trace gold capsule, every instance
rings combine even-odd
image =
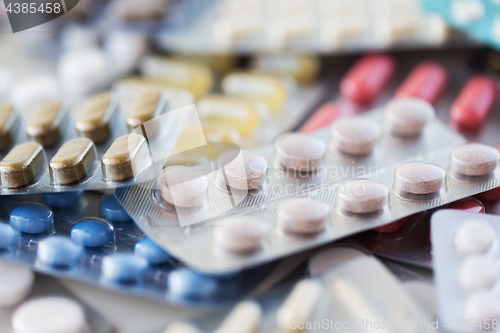
[[[75,182],[83,178],[91,168],[96,158],[96,155],[94,143],[89,139],[85,138],[78,138],[67,142],[60,148],[50,161],[50,170],[53,183],[57,185],[63,185]]]
[[[7,104],[2,104],[0,107],[0,151],[4,150],[11,144],[12,140],[12,129],[15,122],[16,116],[13,105]]]
[[[280,53],[276,54],[258,55],[253,61],[253,67],[259,71],[290,75],[294,78],[297,83],[302,84],[310,83],[316,79],[319,69],[319,61],[315,56],[307,54],[289,54]]]
[[[62,107],[62,102],[57,100],[51,100],[42,103],[33,116],[29,124],[26,128],[26,134],[46,148],[52,148],[60,139],[61,134],[60,131],[60,126],[64,116],[64,111]]]
[[[143,136],[135,134],[131,134],[117,138],[105,153],[102,160],[105,179],[111,181],[121,181],[134,177],[134,169],[137,170],[138,164],[148,159],[148,152],[145,138]]]
[[[33,181],[38,174],[43,170],[45,163],[45,155],[42,147],[39,143],[33,142],[28,142],[15,146],[0,163],[0,173],[2,186],[6,188],[17,188],[28,184]]]
[[[147,90],[138,98],[127,119],[127,124],[131,130],[137,127],[142,125],[146,122],[152,119],[156,114],[156,112],[162,99],[162,95],[161,91],[155,90]]]
[[[86,104],[83,111],[75,125],[76,129],[81,135],[86,137],[98,144],[106,141],[109,137],[111,133],[109,122],[113,112],[112,105],[112,95],[109,93],[102,93],[92,97]]]

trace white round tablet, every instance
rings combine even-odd
[[[326,220],[330,212],[330,208],[327,204],[317,200],[306,198],[295,198],[293,199],[289,199],[280,204],[278,215],[278,224],[281,230],[286,233],[301,234],[312,234],[322,232],[326,227]]]
[[[78,303],[70,299],[62,297],[43,297],[26,302],[17,308],[12,315],[12,325],[17,333],[82,333],[86,326],[84,310]]]
[[[262,220],[246,216],[241,216],[239,217],[228,217],[219,221],[213,230],[214,243],[218,248],[232,252],[250,252],[255,251],[261,248],[263,239],[269,228],[267,224]]]
[[[361,117],[346,117],[338,120],[333,124],[331,130],[334,147],[342,153],[353,155],[365,155],[372,152],[376,142],[380,138],[381,132],[380,126],[375,121]]]
[[[219,166],[226,176],[228,185],[233,188],[243,190],[249,190],[258,188],[262,186],[266,179],[266,173],[268,166],[266,159],[256,153],[242,149],[237,156],[230,152],[223,154],[219,157]]]
[[[416,98],[397,98],[386,104],[385,111],[385,125],[391,133],[398,136],[407,137],[416,136],[421,134],[425,126],[435,118],[435,111],[433,106],[424,100]]]
[[[500,273],[500,263],[497,261],[483,255],[473,255],[464,259],[459,271],[458,280],[459,284],[463,290],[468,291],[479,289],[483,289],[491,287],[494,284]]]
[[[500,156],[500,152],[496,148],[486,145],[478,143],[467,143],[452,150],[451,157],[452,169],[457,173],[469,176],[480,176],[487,175],[493,172],[497,165]]]
[[[489,250],[495,237],[495,230],[489,222],[478,218],[476,219],[469,219],[462,222],[457,231],[454,238],[454,244],[458,251],[464,254],[483,253]]]
[[[500,319],[500,297],[492,292],[484,291],[478,291],[471,294],[467,299],[465,303],[464,312],[464,318],[471,319],[484,322],[486,320],[490,321],[494,319]]]
[[[323,157],[326,151],[326,147],[323,141],[305,134],[297,133],[286,133],[278,138],[276,141],[276,150],[280,164],[285,168],[290,169],[296,172],[310,172],[318,169],[321,165]]]
[[[445,179],[446,173],[441,167],[433,164],[422,162],[409,162],[411,163],[406,163],[399,166],[396,171],[396,187],[402,191],[413,194],[430,194],[438,192],[443,187]]]
[[[381,183],[369,180],[352,180],[340,184],[338,192],[340,209],[352,213],[356,213],[360,214],[376,212],[382,209],[386,202],[389,191],[385,185]]]
[[[7,307],[15,305],[27,297],[32,288],[34,280],[34,273],[27,268],[9,263],[5,262],[0,262],[0,307]]]
[[[173,166],[164,170],[161,176],[161,195],[166,202],[177,207],[183,207],[187,208],[192,207],[197,207],[202,205],[207,197],[208,187],[208,180],[205,175],[190,167],[184,166]]]

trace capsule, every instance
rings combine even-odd
[[[113,110],[111,107],[112,99],[112,95],[109,93],[102,93],[93,97],[87,102],[83,111],[75,125],[76,129],[81,135],[86,137],[98,144],[104,142],[109,138],[111,131],[109,123]]]
[[[254,333],[258,332],[262,315],[262,310],[259,304],[253,301],[243,301],[236,306],[229,314],[224,320],[220,327],[215,330],[215,333]]]
[[[93,142],[89,139],[85,138],[81,138],[67,141],[57,152],[50,161],[50,171],[53,183],[57,185],[63,185],[72,183],[78,181],[83,178],[92,167],[96,157],[95,147]]]
[[[61,134],[60,130],[60,126],[64,116],[64,112],[61,101],[51,100],[41,104],[31,119],[30,123],[26,128],[26,134],[46,148],[52,148],[60,139]]]
[[[297,83],[302,84],[306,84],[315,80],[319,70],[319,61],[315,56],[307,54],[291,54],[270,54],[257,56],[253,61],[253,66],[257,71],[270,72],[289,75],[294,78]]]
[[[327,102],[320,107],[301,127],[299,131],[303,133],[311,133],[315,131],[329,126],[336,120],[341,117],[355,114],[354,108],[343,105],[339,103],[331,102]]]
[[[136,102],[133,108],[126,121],[131,131],[132,130],[137,127],[142,125],[146,122],[152,119],[156,114],[162,99],[162,93],[157,90],[148,90],[141,95]]]
[[[38,174],[43,170],[45,163],[45,155],[42,147],[39,143],[33,142],[28,142],[15,146],[0,163],[0,167],[1,183],[4,188],[17,188],[28,184],[35,179]]]
[[[343,78],[340,84],[340,91],[343,97],[354,103],[368,103],[372,101],[378,96],[389,81],[395,71],[396,63],[393,57],[385,54],[366,55],[358,61]]]
[[[458,128],[468,130],[476,130],[484,123],[490,111],[495,104],[497,96],[497,89],[496,82],[492,79],[486,76],[475,76],[467,82],[465,86],[453,103],[450,110],[450,117],[452,121]]]
[[[138,163],[148,159],[149,155],[147,150],[146,141],[143,136],[135,134],[128,135],[122,136],[115,140],[103,156],[102,160],[104,175],[105,179],[111,181],[120,181],[128,179],[134,176],[134,172],[137,168]]]
[[[415,67],[398,89],[395,95],[396,98],[401,98],[410,97],[422,99],[433,105],[446,88],[449,78],[448,71],[440,64],[433,62],[423,62]]]
[[[11,144],[12,140],[12,129],[14,124],[17,117],[15,110],[13,105],[7,104],[2,104],[0,107],[0,151],[4,150]]]

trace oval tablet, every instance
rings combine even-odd
[[[0,151],[6,149],[12,142],[12,130],[17,117],[17,114],[14,109],[14,106],[10,104],[1,104],[0,107]]]
[[[42,196],[44,202],[49,206],[53,208],[64,208],[69,207],[78,203],[83,194],[83,191],[67,191],[63,192],[59,192],[45,193]]]
[[[411,162],[399,166],[396,171],[396,187],[402,191],[413,194],[429,194],[437,192],[443,187],[446,173],[441,167],[433,164],[422,162]]]
[[[471,294],[467,299],[465,303],[464,312],[464,318],[468,318],[473,319],[476,323],[483,322],[488,322],[493,319],[497,319],[500,318],[500,298],[497,294],[490,291],[478,291]]]
[[[252,252],[261,248],[263,239],[268,231],[268,226],[264,221],[247,216],[238,216],[225,218],[219,221],[213,231],[214,244],[221,249],[232,252]]]
[[[386,103],[384,117],[385,115],[385,125],[391,133],[397,136],[408,137],[420,135],[426,125],[430,123],[435,117],[435,111],[433,106],[426,101],[416,98],[398,98]]]
[[[500,155],[499,151],[493,147],[478,143],[468,143],[453,149],[451,156],[451,166],[454,171],[460,174],[470,176],[482,176],[487,175],[493,172],[497,165]]]
[[[34,273],[27,268],[22,266],[20,266],[5,262],[0,262],[0,307],[10,307],[15,305],[27,297],[31,290],[34,282]]]
[[[325,144],[320,140],[304,134],[296,133],[292,133],[283,135],[277,139],[275,144],[276,150],[280,164],[285,168],[300,172],[308,172],[316,170],[321,166],[323,157],[326,150]]]
[[[143,257],[151,264],[158,264],[166,262],[172,258],[168,253],[157,245],[149,238],[145,237],[136,244],[134,249],[134,253]]]
[[[62,236],[53,236],[41,240],[38,245],[37,256],[40,261],[48,265],[56,267],[68,267],[78,262],[82,256],[83,252],[83,247],[68,237]]]
[[[19,241],[20,237],[18,230],[14,229],[11,225],[4,223],[0,223],[0,250],[5,250],[14,245]]]
[[[148,266],[148,261],[144,258],[138,255],[130,253],[114,253],[103,258],[102,265],[102,274],[105,279],[120,283],[136,283],[141,279]]]
[[[231,151],[223,154],[219,157],[219,166],[224,173],[227,180],[227,185],[233,188],[243,190],[249,190],[258,188],[262,186],[266,179],[266,174],[268,166],[266,159],[254,152],[246,150],[241,150],[237,156]]]
[[[479,219],[469,219],[462,222],[455,235],[454,240],[454,245],[460,253],[466,254],[483,253],[489,250],[495,238],[495,230],[489,222]]]
[[[131,131],[132,130],[137,127],[154,118],[161,110],[157,111],[160,105],[162,99],[162,95],[161,91],[155,89],[151,89],[146,91],[138,98],[129,115],[126,121]]]
[[[236,305],[232,311],[228,314],[222,323],[213,333],[254,333],[258,332],[262,315],[262,308],[256,301],[243,301]]]
[[[112,97],[111,93],[102,93],[92,97],[91,99],[87,101],[83,110],[75,124],[76,129],[81,135],[86,137],[98,144],[107,140],[111,134],[111,130],[109,124],[110,119],[113,112],[112,103]]]
[[[134,177],[134,170],[138,169],[140,163],[149,160],[149,154],[145,138],[141,135],[133,134],[118,137],[105,153],[102,159],[102,161],[105,180],[116,181],[122,181]]]
[[[289,199],[280,204],[278,214],[278,222],[280,229],[286,233],[299,234],[312,234],[322,232],[326,227],[326,220],[330,212],[330,207],[326,204],[317,200],[306,198],[295,198],[293,199]]]
[[[179,207],[194,207],[201,206],[207,198],[208,190],[208,181],[206,176],[190,167],[182,166],[174,166],[166,169],[163,172],[161,180],[161,194],[163,199],[170,204]]]
[[[186,268],[180,268],[172,271],[168,275],[168,291],[170,296],[180,299],[189,299],[191,300],[208,299],[216,293],[218,289],[218,281],[214,278],[209,276],[205,276]]]
[[[53,212],[43,205],[34,203],[20,205],[12,210],[10,214],[10,223],[18,230],[25,233],[40,233],[45,231],[49,229],[53,224]]]
[[[0,173],[2,186],[6,188],[16,188],[27,185],[35,179],[44,168],[46,161],[44,151],[42,146],[35,142],[29,142],[17,145],[13,148],[9,152],[0,163]]]
[[[100,203],[100,208],[101,214],[110,220],[114,221],[123,222],[132,220],[130,216],[122,205],[118,201],[114,194],[109,194],[102,199]]]
[[[46,101],[40,105],[34,115],[30,116],[30,121],[26,128],[27,135],[42,145],[43,147],[48,148],[53,147],[60,139],[61,134],[60,130],[60,126],[64,117],[64,110],[62,107],[62,102],[54,100],[52,101]]]
[[[60,148],[50,161],[50,170],[53,183],[57,185],[63,185],[75,182],[83,178],[92,167],[96,158],[96,153],[94,144],[90,139],[84,138],[80,138],[68,141]]]
[[[484,255],[473,255],[464,259],[463,263],[461,265],[458,275],[458,282],[461,288],[466,291],[471,291],[471,290],[488,288],[494,285],[500,273],[500,263]]]
[[[376,212],[382,209],[386,202],[389,191],[385,185],[371,180],[352,180],[340,184],[338,192],[339,198],[339,205],[340,209],[347,212],[360,214]]]
[[[53,297],[43,297],[28,301],[17,308],[12,315],[12,325],[17,333],[82,333],[86,327],[84,310],[78,303],[68,298],[55,296]]]
[[[337,150],[343,153],[354,155],[363,155],[370,154],[373,150],[375,144],[380,137],[381,133],[380,126],[375,121],[361,117],[350,117],[337,120],[332,126],[331,130],[333,142]]]
[[[80,222],[71,228],[71,238],[84,246],[89,247],[97,247],[102,246],[108,243],[113,239],[114,235],[114,227],[108,222],[104,220],[95,218],[91,218]]]

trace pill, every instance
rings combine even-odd
[[[62,192],[44,193],[42,196],[43,200],[46,204],[52,208],[63,208],[70,207],[74,205],[79,201],[83,194],[83,191],[65,191],[67,192]]]
[[[109,137],[111,133],[109,122],[113,112],[112,99],[112,95],[109,93],[102,93],[92,97],[86,103],[83,110],[75,124],[76,129],[81,135],[90,139],[97,144],[105,142]]]
[[[151,78],[160,79],[174,86],[191,91],[197,97],[203,96],[211,91],[214,81],[213,74],[209,67],[199,62],[186,59],[154,56],[149,56],[144,59],[140,65],[140,71],[143,76]]]
[[[313,315],[317,305],[323,292],[323,288],[320,282],[310,279],[298,282],[279,309],[277,310],[276,317],[277,325],[283,330],[287,332],[292,332],[297,331],[290,323],[294,322],[301,323],[309,322]]]
[[[260,108],[264,111],[260,111],[257,103],[247,100],[232,97],[211,95],[202,98],[197,102],[196,107],[201,119],[208,123],[237,129],[243,137],[249,137],[253,135],[260,123],[260,112],[266,112],[266,106]]]
[[[10,224],[18,230],[24,233],[29,233],[34,234],[43,232],[49,229],[53,224],[53,212],[44,205],[35,203],[29,203],[20,205],[12,210],[10,214]]]
[[[470,176],[482,176],[487,175],[493,172],[497,165],[500,155],[499,151],[493,147],[478,143],[468,143],[455,148],[454,148],[451,154],[451,166],[454,171],[460,174]]]
[[[399,87],[395,94],[395,98],[418,98],[426,101],[431,104],[435,103],[446,87],[449,77],[448,72],[444,66],[434,62],[422,62],[416,66]]]
[[[43,103],[39,106],[34,115],[30,117],[31,119],[26,128],[26,132],[28,136],[39,143],[46,148],[50,148],[54,146],[59,142],[61,135],[61,131],[60,127],[65,114],[62,102],[57,100],[51,100]]]
[[[488,291],[476,291],[470,295],[467,299],[465,303],[464,310],[464,318],[472,319],[476,323],[481,323],[488,322],[491,320],[498,320],[500,317],[500,297],[495,293]]]
[[[299,132],[306,133],[311,133],[315,131],[329,126],[336,120],[344,116],[350,116],[355,114],[354,108],[339,103],[331,102],[327,102],[320,107],[308,120],[300,127]]]
[[[279,205],[278,216],[278,224],[280,229],[286,233],[299,234],[312,234],[322,232],[326,227],[326,220],[330,212],[330,207],[326,204],[317,200],[306,198],[296,198],[294,199],[288,199]]]
[[[0,309],[3,307],[10,307],[15,305],[27,297],[31,290],[34,282],[34,273],[25,267],[5,262],[0,262]]]
[[[9,104],[0,104],[0,151],[4,150],[11,144],[13,139],[12,136],[12,132],[17,116],[13,105]]]
[[[102,246],[110,242],[114,237],[114,228],[112,224],[102,219],[94,218],[86,219],[78,223],[71,228],[71,238],[75,241],[87,247],[97,247]]]
[[[225,218],[219,221],[213,231],[214,245],[223,250],[231,252],[252,252],[261,248],[264,237],[268,231],[268,227],[264,221],[247,216],[242,216],[238,217],[231,217]]]
[[[85,314],[82,306],[73,300],[64,297],[54,296],[48,296],[34,299],[24,303],[15,310],[12,316],[12,325],[17,333],[44,333],[48,332],[55,333],[78,333],[82,332],[86,329]]]
[[[206,176],[190,167],[182,166],[174,166],[164,169],[161,180],[161,194],[163,199],[168,203],[177,207],[194,207],[201,206],[206,200],[208,193],[208,181]]]
[[[473,255],[464,259],[464,260],[460,267],[458,275],[458,282],[461,288],[466,291],[470,291],[480,289],[484,289],[492,287],[500,273],[500,263],[484,255]]]
[[[151,264],[158,264],[166,262],[171,259],[171,256],[164,250],[157,245],[149,238],[145,237],[136,244],[135,247],[134,253],[143,257]]]
[[[374,181],[360,179],[362,180],[354,180],[345,182],[340,185],[338,191],[340,209],[347,212],[360,214],[376,212],[382,209],[386,202],[389,191],[385,185]]]
[[[39,242],[37,254],[39,261],[47,265],[63,268],[72,266],[79,261],[83,253],[83,247],[70,238],[63,236],[54,236],[43,239]]]
[[[340,91],[343,97],[355,103],[368,103],[375,99],[386,85],[396,69],[396,63],[393,57],[385,54],[366,55],[359,60],[355,64],[342,79],[340,85]]]
[[[469,219],[462,222],[454,237],[454,244],[457,250],[461,253],[466,254],[483,253],[489,250],[495,238],[495,230],[489,222],[479,219]]]
[[[308,172],[316,170],[321,166],[323,157],[326,150],[325,144],[320,140],[301,133],[286,133],[278,138],[276,141],[275,147],[280,164],[285,168],[300,172]]]
[[[50,162],[50,171],[53,183],[57,185],[66,185],[80,180],[87,174],[92,167],[96,158],[96,152],[94,144],[90,139],[84,138],[69,140],[62,146],[52,158]]]
[[[167,282],[168,286],[168,291],[170,296],[177,299],[185,299],[194,300],[207,299],[213,296],[217,292],[218,286],[218,281],[212,277],[202,275],[186,268],[179,268],[169,273]]]
[[[227,75],[223,80],[221,84],[222,90],[225,94],[232,96],[255,100],[259,100],[267,104],[271,112],[277,112],[283,109],[284,106],[288,97],[288,93],[287,88],[283,80],[277,75],[253,72],[235,72]]]
[[[154,118],[157,114],[161,113],[160,106],[161,108],[162,95],[161,91],[154,89],[148,89],[139,96],[134,105],[126,121],[131,131],[132,130],[137,127],[142,125],[148,121]]]
[[[17,145],[9,151],[9,152],[0,163],[0,173],[2,186],[6,188],[16,188],[27,185],[35,179],[41,172],[44,168],[46,163],[44,151],[42,146],[35,142],[28,142]]]
[[[110,281],[121,283],[136,283],[142,278],[148,266],[148,261],[144,258],[138,255],[130,253],[114,253],[103,258],[102,265],[102,274],[104,278]]]
[[[149,154],[146,141],[143,135],[131,134],[117,138],[108,149],[103,156],[102,160],[104,175],[105,179],[111,181],[120,181],[129,179],[134,177],[134,170],[138,171],[142,162],[149,161]]]
[[[451,4],[451,12],[455,21],[462,24],[470,23],[478,20],[482,18],[485,14],[485,10],[483,2],[479,0],[454,0]]]
[[[402,191],[413,194],[429,194],[437,192],[443,187],[445,179],[446,173],[441,167],[433,164],[422,162],[409,162],[411,163],[406,163],[398,167],[396,171],[396,187]]]
[[[358,117],[347,117],[338,120],[332,125],[331,132],[334,145],[337,150],[343,153],[353,155],[363,155],[370,154],[381,135],[381,130],[379,125],[374,121],[366,118]]]
[[[297,83],[302,84],[306,84],[314,81],[317,76],[319,69],[319,60],[314,55],[301,53],[302,54],[292,53],[277,53],[273,54],[257,55],[252,62],[252,67],[259,71],[290,75],[294,78]]]
[[[130,216],[125,209],[119,202],[114,194],[109,194],[102,199],[100,203],[100,210],[102,215],[108,219],[114,221],[123,222],[132,220]]]
[[[194,324],[185,322],[181,322],[177,321],[170,324],[169,325],[163,332],[164,333],[201,333],[201,332]]]
[[[234,309],[228,314],[222,323],[213,333],[254,333],[258,332],[262,315],[262,309],[260,305],[254,301],[243,301],[236,305]]]
[[[465,198],[467,199],[460,200],[449,204],[444,207],[447,209],[453,209],[460,210],[473,213],[484,213],[485,211],[485,206],[479,201],[472,198]]]
[[[266,174],[268,165],[266,159],[256,153],[246,150],[241,150],[237,155],[232,151],[224,152],[219,158],[219,166],[223,172],[228,185],[233,188],[243,190],[250,190],[258,188],[262,186],[266,179]]]
[[[18,230],[14,229],[11,225],[4,223],[0,223],[0,251],[2,250],[6,250],[14,245],[19,241],[20,237]]]
[[[425,101],[417,98],[397,98],[386,104],[384,113],[385,121],[385,125],[391,133],[397,136],[406,137],[417,136],[421,134],[426,125],[430,123],[435,117],[435,111],[432,105]]]
[[[495,104],[497,96],[497,89],[496,82],[492,79],[486,76],[475,76],[469,80],[454,101],[450,109],[450,118],[454,125],[461,129],[468,130],[476,130],[484,123],[490,111]]]

